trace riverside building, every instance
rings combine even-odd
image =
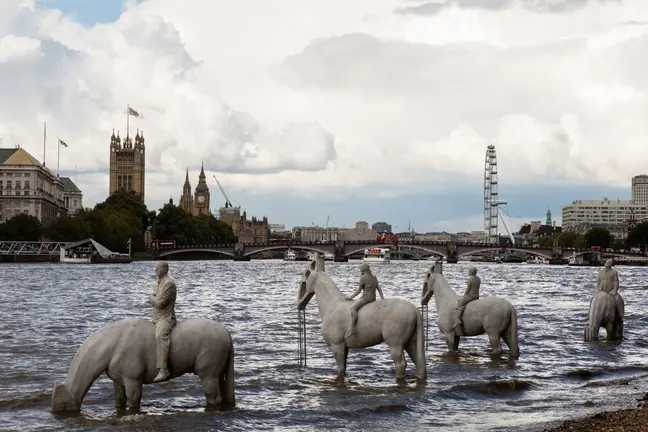
[[[604,228],[611,232],[616,238],[622,238],[627,232],[627,227],[630,220],[641,222],[648,219],[648,206],[634,203],[634,200],[610,200],[606,198],[602,200],[575,200],[570,204],[562,207],[562,227],[564,231],[583,233],[594,227]]]
[[[5,221],[19,214],[26,214],[38,218],[41,223],[46,226],[54,222],[58,217],[67,213],[65,202],[65,185],[62,180],[24,149],[19,147],[13,148],[0,148],[0,221]],[[79,194],[82,192],[75,187]]]

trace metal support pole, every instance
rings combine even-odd
[[[424,331],[425,347],[426,351],[428,349],[429,333],[429,324],[428,305],[425,304],[421,305],[420,310],[423,319]]]
[[[299,309],[298,312],[298,367],[307,367],[307,351],[306,344],[307,340],[306,335],[306,314],[305,310]]]

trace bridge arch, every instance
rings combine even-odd
[[[211,253],[223,255],[231,257],[235,257],[233,253],[222,251],[216,249],[208,248],[184,248],[180,249],[175,249],[160,251],[158,257],[161,258],[169,256],[182,254],[187,253]]]
[[[405,244],[401,245],[398,245],[405,248],[421,250],[422,251],[428,253],[432,255],[439,256],[443,258],[448,258],[445,254],[435,250],[426,248],[427,247],[411,244]],[[390,245],[382,244],[377,244],[375,245],[371,245],[363,246],[362,248],[356,249],[350,252],[345,252],[345,256],[349,256],[357,253],[362,252],[366,249],[373,248],[389,248],[391,249]]]
[[[550,259],[553,257],[551,255],[541,252],[528,249],[514,248],[510,247],[506,247],[504,250],[521,252],[540,257]],[[490,247],[488,248],[480,249],[462,253],[457,256],[459,257],[466,257],[471,255],[500,250],[503,248],[501,247]]]
[[[331,253],[330,251],[326,251],[318,248],[309,246],[291,245],[277,245],[275,246],[264,247],[250,252],[246,252],[243,256],[250,256],[259,253],[267,251],[276,250],[286,250],[290,249],[297,250],[304,250],[317,252],[322,254]]]

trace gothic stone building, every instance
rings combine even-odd
[[[134,141],[128,136],[122,141],[118,133],[116,137],[113,130],[110,145],[110,175],[109,194],[111,195],[119,189],[123,189],[127,191],[135,191],[144,203],[145,196],[145,141],[143,133],[137,131]]]
[[[198,183],[192,196],[190,181],[189,183],[189,174],[187,169],[185,182],[183,188],[183,192],[180,199],[180,207],[186,212],[195,216],[210,213],[210,192],[206,182],[206,178],[203,165],[201,165],[201,171],[199,177]]]
[[[269,226],[267,217],[263,217],[260,221],[254,217],[248,221],[245,210],[241,215],[240,207],[221,207],[219,211],[219,219],[232,227],[233,234],[237,236],[239,241],[244,244],[264,244],[268,243]]]

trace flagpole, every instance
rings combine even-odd
[[[60,170],[59,172],[60,164],[60,148],[61,146],[60,139],[57,146],[57,177],[59,177],[59,176]]]
[[[46,166],[45,160],[46,154],[46,121],[44,121],[44,131],[43,150],[43,166]]]
[[[130,110],[129,103],[127,106],[127,139],[129,136],[129,126]]]

